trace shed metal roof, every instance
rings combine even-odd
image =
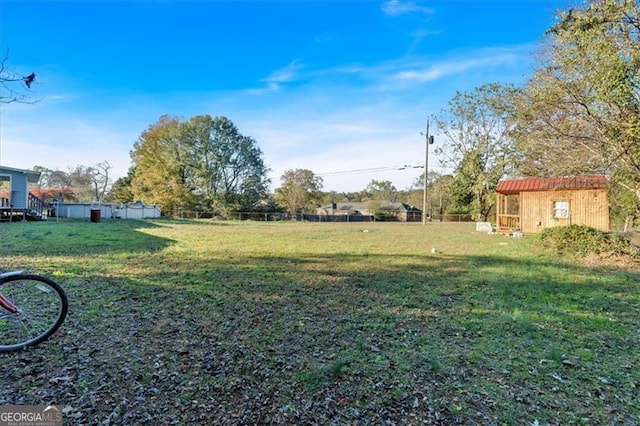
[[[547,191],[568,190],[591,189],[601,189],[606,188],[607,180],[604,175],[583,175],[579,176],[550,178],[529,178],[500,181],[497,186],[496,191],[501,194],[507,195],[530,191]]]

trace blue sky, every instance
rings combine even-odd
[[[113,178],[125,175],[131,163],[129,153],[140,134],[165,114],[187,119],[204,114],[229,117],[242,134],[254,138],[264,155],[274,187],[279,186],[281,174],[288,169],[306,168],[324,178],[323,190],[360,191],[372,180],[389,180],[399,189],[407,189],[423,171],[419,169],[396,170],[403,165],[424,165],[424,128],[427,116],[441,111],[457,91],[470,91],[487,82],[520,83],[530,71],[545,30],[554,22],[554,10],[567,7],[569,0],[437,0],[431,1],[375,0],[112,0],[1,0],[0,5],[0,48],[10,53],[6,66],[17,73],[37,73],[31,96],[39,101],[32,105],[13,103],[0,105],[0,165],[27,169],[36,165],[63,170],[79,164],[90,166],[106,160],[112,165]],[[441,170],[437,158],[430,154],[429,170]]]

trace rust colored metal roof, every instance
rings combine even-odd
[[[528,178],[512,180],[503,180],[498,183],[496,192],[507,195],[530,191],[548,191],[567,190],[590,189],[601,189],[606,188],[607,180],[605,176],[601,175],[584,175],[580,176],[551,178]]]

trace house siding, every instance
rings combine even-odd
[[[26,209],[27,207],[28,188],[27,179],[20,176],[16,176],[12,176],[11,189],[11,201],[15,209]]]
[[[22,210],[28,207],[29,180],[31,179],[37,181],[37,176],[40,175],[36,172],[10,168],[0,167],[0,175],[2,176],[10,182],[9,195],[9,202],[13,207],[15,209]]]

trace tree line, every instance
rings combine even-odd
[[[505,177],[544,177],[586,174],[607,174],[608,179],[612,218],[637,217],[640,211],[640,13],[638,2],[630,0],[591,0],[581,6],[557,12],[556,23],[548,29],[537,54],[534,70],[521,87],[495,83],[484,85],[469,93],[457,93],[441,113],[432,117],[445,141],[437,150],[444,164],[453,168],[451,209],[468,206],[469,213],[484,217],[495,205],[495,189],[499,180]]]
[[[638,216],[640,212],[640,32],[640,12],[638,2],[629,0],[591,0],[580,6],[556,12],[556,23],[547,30],[536,57],[534,69],[520,87],[497,82],[489,83],[468,92],[457,92],[444,109],[428,118],[437,129],[435,150],[443,167],[452,172],[446,175],[430,172],[426,180],[430,196],[428,211],[471,214],[478,218],[488,217],[495,205],[495,190],[499,180],[508,177],[545,177],[584,174],[605,174],[609,177],[612,217]],[[397,190],[390,181],[372,181],[363,191],[352,193],[322,192],[322,178],[305,168],[285,171],[273,194],[269,194],[268,170],[256,140],[242,134],[228,118],[203,115],[184,120],[165,115],[140,134],[131,151],[132,166],[127,176],[117,180],[103,196],[118,203],[139,200],[160,205],[165,213],[174,214],[183,210],[213,211],[223,216],[232,211],[252,211],[257,200],[269,200],[269,206],[294,213],[314,210],[322,203],[382,199],[422,206],[423,175],[409,189]],[[86,184],[98,197],[101,184]]]

